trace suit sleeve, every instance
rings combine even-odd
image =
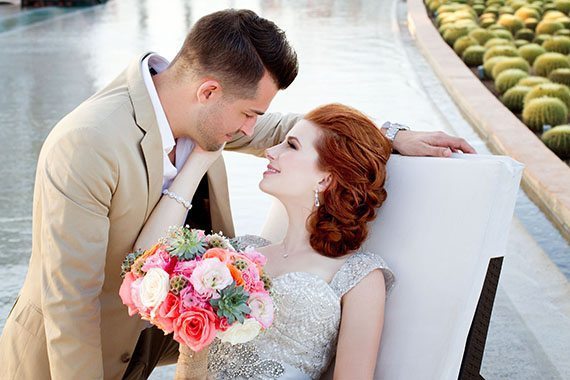
[[[118,165],[111,148],[111,143],[97,132],[87,129],[71,132],[52,145],[39,165],[43,208],[41,213],[42,291],[42,307],[44,318],[51,378],[56,379],[104,378],[100,330],[101,308],[99,298],[104,280],[106,256],[110,223],[108,216],[112,197],[118,178]]]
[[[243,135],[231,141],[226,145],[225,149],[252,154],[261,157],[264,155],[265,149],[277,144],[284,140],[287,133],[297,122],[302,119],[303,115],[299,114],[290,114],[270,113],[259,117],[256,123],[252,136]]]

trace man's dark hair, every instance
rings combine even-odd
[[[259,81],[267,69],[279,89],[286,89],[298,74],[298,63],[296,53],[289,44],[283,31],[272,22],[259,16],[251,10],[241,10],[229,9],[210,14],[199,19],[189,33],[181,49],[173,62],[184,70],[194,70],[201,74],[214,75],[230,93],[239,94],[244,97],[250,97],[254,96]]]

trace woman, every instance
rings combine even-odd
[[[266,273],[273,279],[272,290],[276,306],[273,326],[251,342],[234,346],[216,341],[209,350],[208,377],[216,379],[254,378],[308,379],[321,377],[336,353],[334,376],[340,379],[365,379],[373,377],[383,322],[385,297],[393,282],[393,275],[378,255],[359,250],[367,235],[367,223],[374,219],[377,209],[387,197],[384,188],[387,162],[392,146],[370,119],[352,108],[332,103],[313,110],[294,126],[282,143],[265,151],[269,164],[260,184],[261,190],[279,199],[287,210],[289,228],[282,242],[272,244],[258,237],[248,236],[236,238],[241,247],[253,246],[267,257]],[[177,377],[194,378],[199,367],[187,349],[182,348]],[[195,189],[196,183],[186,183],[184,168],[171,187],[173,192]],[[208,162],[203,158],[199,162]]]

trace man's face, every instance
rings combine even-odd
[[[258,116],[263,114],[268,108],[278,89],[275,83],[268,73],[266,72],[258,84],[257,91],[253,99],[244,99],[234,98],[228,101],[228,96],[223,96],[218,100],[204,108],[200,113],[198,120],[197,133],[194,137],[195,142],[203,149],[209,151],[219,150],[225,143],[231,140],[239,133],[243,133],[249,136],[252,135],[256,121]]]

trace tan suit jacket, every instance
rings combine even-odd
[[[152,105],[140,71],[143,56],[135,61],[110,84],[80,105],[57,124],[47,138],[39,156],[34,193],[32,254],[26,279],[0,338],[0,379],[121,379],[144,324],[136,317],[130,317],[118,294],[121,281],[120,268],[125,254],[130,251],[141,229],[160,197],[163,178],[161,138]],[[271,114],[260,119],[252,137],[242,137],[228,144],[227,148],[260,155],[266,148],[280,141],[299,117]],[[234,234],[229,201],[225,166],[221,157],[207,172],[212,226],[230,236]]]

